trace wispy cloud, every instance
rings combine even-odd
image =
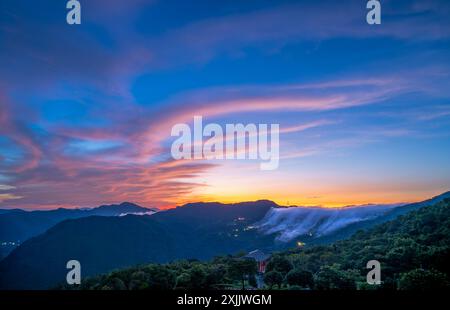
[[[196,114],[210,121],[225,122],[240,119],[279,120],[286,141],[282,157],[291,159],[315,156],[331,150],[351,148],[390,138],[417,136],[426,125],[448,118],[448,69],[450,64],[435,55],[436,50],[446,55],[450,32],[449,7],[446,1],[383,1],[383,26],[371,27],[365,24],[365,3],[360,1],[329,1],[319,6],[316,1],[266,3],[260,7],[215,11],[205,14],[197,10],[201,2],[195,3],[185,19],[170,18],[177,8],[155,1],[89,1],[83,5],[83,27],[62,26],[60,10],[64,11],[64,3],[56,5],[53,1],[41,1],[39,9],[45,9],[46,15],[36,14],[36,8],[8,0],[0,3],[0,128],[0,173],[9,177],[1,187],[0,202],[27,206],[88,205],[129,200],[149,205],[174,205],[205,185],[197,180],[221,163],[174,161],[169,158],[170,129],[174,124],[190,122]],[[319,59],[311,70],[280,75],[302,60],[297,48],[308,42],[353,42],[357,47],[371,38],[370,44],[399,45],[399,49],[386,56],[380,47],[379,59],[367,60],[373,67],[360,65],[350,50],[336,55],[333,63],[319,50],[311,54]],[[135,93],[136,81],[146,75],[169,76],[168,81],[182,85],[163,99],[148,102]],[[285,61],[275,67],[251,64],[251,59],[274,54]],[[179,72],[191,68],[189,79],[196,82],[189,86],[177,80]],[[383,123],[388,113],[402,120],[398,127]],[[147,83],[143,93],[157,92],[166,85]],[[204,70],[209,77],[206,81],[197,81],[195,73]],[[398,101],[414,99],[416,106],[404,104],[404,108],[397,108]],[[242,78],[254,71],[254,82]],[[422,123],[418,126],[407,122],[407,118]],[[415,49],[424,46],[421,56]],[[259,83],[261,74],[269,77]],[[229,66],[235,70],[224,73]],[[210,83],[209,75],[217,79]],[[325,134],[327,139],[316,139]]]

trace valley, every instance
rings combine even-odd
[[[0,287],[24,289],[48,288],[64,281],[66,272],[65,263],[72,259],[79,260],[83,267],[83,275],[89,276],[143,263],[166,263],[181,259],[209,260],[219,255],[228,255],[260,249],[268,253],[291,248],[306,248],[319,244],[326,244],[349,237],[360,230],[365,230],[427,205],[438,203],[449,197],[449,192],[423,202],[398,206],[363,206],[335,210],[297,207],[287,208],[281,207],[270,201],[266,200],[233,204],[209,203],[194,203],[149,215],[103,216],[96,215],[62,220],[44,232],[25,241],[0,262]]]

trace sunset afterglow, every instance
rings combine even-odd
[[[332,1],[319,7],[315,1],[261,1],[257,4],[209,1],[187,6],[180,0],[177,7],[169,1],[110,1],[108,6],[101,6],[101,1],[84,1],[83,22],[78,26],[63,25],[65,2],[41,1],[43,15],[36,15],[33,5],[2,0],[0,8],[0,208],[40,209],[86,207],[129,201],[147,207],[168,208],[195,201],[235,202],[267,199],[283,205],[338,207],[350,205],[395,203],[417,201],[442,193],[450,188],[450,61],[449,55],[450,23],[448,7],[426,1],[390,1],[383,5],[383,27],[370,27],[365,20],[365,4],[357,5],[358,1]],[[201,116],[206,123],[280,124],[280,158],[277,170],[261,171],[258,160],[176,160],[171,157],[171,128],[178,123],[192,124],[194,116]],[[402,14],[406,9],[415,14]]]

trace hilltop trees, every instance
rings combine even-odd
[[[291,286],[297,286],[303,288],[313,288],[314,284],[313,274],[310,272],[305,270],[297,269],[292,269],[287,273],[286,278],[286,282]]]
[[[438,290],[448,288],[449,284],[447,277],[444,273],[434,270],[415,269],[403,274],[400,279],[399,285],[399,289],[404,290]]]
[[[267,265],[266,270],[268,272],[273,271],[277,271],[284,275],[288,273],[293,267],[292,264],[289,259],[288,260],[285,256],[279,255],[274,255],[270,260]]]
[[[265,272],[264,279],[265,283],[269,286],[269,289],[272,289],[274,285],[277,285],[280,289],[283,281],[283,275],[282,273],[275,270],[273,270],[266,273]]]
[[[236,280],[241,281],[242,287],[242,289],[245,289],[245,279],[250,277],[254,277],[257,271],[257,265],[255,261],[256,260],[251,259],[239,258],[240,259],[235,259],[231,260],[229,265],[228,272],[231,278]]]
[[[315,284],[315,288],[321,290],[352,290],[356,289],[356,281],[358,278],[358,270],[343,270],[340,264],[334,264],[330,266],[325,266],[321,267],[319,272],[315,275],[314,280]]]

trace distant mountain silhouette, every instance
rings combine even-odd
[[[26,211],[19,209],[0,209],[0,215],[8,213],[19,212],[26,212]]]
[[[164,262],[181,258],[190,258],[207,259],[219,254],[234,253],[241,250],[247,251],[255,247],[262,247],[274,240],[270,236],[262,237],[254,230],[244,230],[249,224],[260,220],[275,203],[265,201],[227,205],[218,203],[207,203],[191,204],[149,216],[100,217],[95,216],[63,221],[39,236],[26,241],[0,263],[0,288],[36,289],[49,287],[65,280],[66,262],[72,259],[78,259],[82,266],[82,272],[85,276],[107,271],[112,269],[151,261],[156,262]]]
[[[156,210],[144,208],[132,203],[125,202],[117,205],[103,205],[96,208],[88,209],[68,209],[60,208],[55,210],[39,211],[26,211],[19,209],[8,210],[4,209],[0,210],[0,243],[9,242],[20,243],[34,236],[37,236],[61,221],[68,219],[74,219],[96,215],[101,216],[118,216],[128,214],[153,212]]]
[[[39,289],[51,287],[65,281],[66,265],[67,260],[75,259],[81,262],[83,276],[93,275],[132,265],[153,262],[163,263],[178,259],[208,259],[218,255],[223,255],[252,250],[256,248],[269,251],[295,246],[296,240],[306,241],[307,245],[329,242],[346,237],[361,229],[367,229],[413,210],[441,201],[450,195],[446,193],[427,201],[397,207],[389,206],[370,206],[349,208],[342,214],[331,210],[324,212],[311,207],[309,212],[317,212],[308,214],[307,209],[293,208],[282,208],[273,202],[265,200],[233,204],[211,203],[193,203],[147,216],[100,217],[95,216],[66,220],[56,225],[41,235],[26,241],[0,263],[0,288],[13,289]],[[270,230],[262,224],[280,210],[299,213],[292,222],[285,222],[284,218],[279,222],[273,222],[278,228]],[[279,237],[288,234],[290,229],[300,229],[307,219],[315,218],[311,227],[315,229],[312,235],[306,230],[292,238],[283,239]]]

